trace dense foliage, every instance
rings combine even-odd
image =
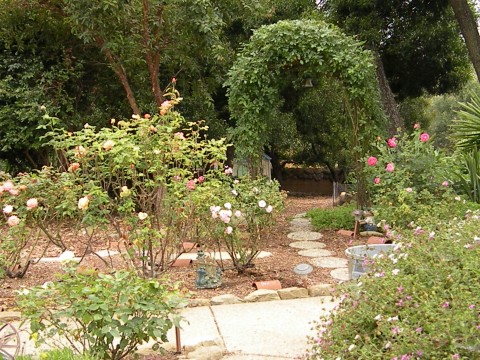
[[[345,205],[334,207],[330,209],[315,209],[308,211],[307,215],[311,220],[312,225],[319,231],[324,230],[338,230],[342,229],[349,230],[353,230],[355,221],[352,213],[355,209],[355,204],[345,204]]]

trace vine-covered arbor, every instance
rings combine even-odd
[[[333,78],[342,85],[344,93],[344,106],[352,125],[351,132],[352,150],[356,154],[354,158],[359,159],[366,134],[371,134],[383,117],[380,105],[374,62],[370,52],[362,48],[361,44],[343,33],[337,28],[320,20],[295,20],[293,21],[281,21],[275,24],[262,27],[255,32],[250,41],[243,49],[231,70],[227,82],[230,112],[237,123],[233,133],[236,156],[244,159],[248,159],[254,173],[267,138],[266,131],[273,123],[283,101],[280,86],[287,73],[294,73],[306,77],[318,78],[323,77]]]

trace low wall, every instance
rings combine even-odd
[[[283,180],[282,185],[282,189],[293,194],[305,194],[324,195],[331,196],[333,192],[333,186],[330,172],[324,169],[310,168],[284,168],[282,171]]]

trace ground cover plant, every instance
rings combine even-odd
[[[478,259],[480,248],[478,233],[480,214],[478,210],[465,212],[464,203],[453,199],[438,205],[449,209],[451,219],[439,219],[432,215],[431,228],[416,228],[396,234],[396,250],[389,255],[374,260],[372,273],[338,288],[336,295],[342,300],[333,315],[317,326],[318,337],[310,339],[312,345],[308,359],[474,359],[480,355],[479,333],[480,329],[478,295],[480,291],[480,274],[478,270]]]
[[[355,209],[355,204],[346,204],[329,209],[313,209],[307,212],[308,217],[312,220],[310,221],[317,231],[325,230],[337,230],[342,229],[349,230],[353,230],[354,224],[354,218],[352,213]]]

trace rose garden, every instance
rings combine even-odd
[[[139,346],[156,339],[158,357],[168,356],[162,348],[169,330],[183,326],[179,309],[189,305],[202,289],[222,289],[222,274],[233,273],[229,282],[257,280],[259,263],[281,221],[292,220],[284,212],[293,196],[282,189],[280,166],[311,165],[328,169],[333,190],[340,185],[344,190],[340,204],[335,189],[331,207],[310,206],[304,217],[336,250],[367,243],[367,235],[375,235],[377,243],[390,244],[388,251],[360,258],[365,274],[336,281],[329,291],[336,307],[316,322],[302,357],[306,359],[480,359],[480,273],[478,263],[480,244],[480,98],[477,86],[453,102],[447,121],[440,112],[422,118],[420,106],[408,104],[409,95],[396,94],[405,101],[400,124],[389,111],[379,75],[378,54],[340,29],[313,16],[292,20],[282,20],[257,28],[219,78],[226,89],[211,95],[211,104],[220,94],[231,125],[223,136],[211,136],[217,120],[197,120],[191,103],[198,100],[186,85],[180,94],[180,77],[168,77],[166,89],[160,91],[155,53],[161,46],[151,45],[162,36],[156,25],[148,31],[150,9],[145,1],[140,34],[155,100],[141,112],[114,52],[130,51],[129,47],[102,46],[102,51],[125,90],[133,115],[111,117],[107,120],[68,127],[55,105],[36,106],[38,148],[48,154],[49,161],[39,166],[1,166],[0,179],[0,279],[3,291],[11,297],[0,309],[21,312],[22,326],[34,344],[54,346],[40,353],[40,359],[134,359]],[[71,14],[72,32],[87,43],[100,44],[103,20],[88,27],[75,3],[65,2],[65,12]],[[20,349],[9,344],[15,333],[5,333],[9,322],[0,322],[0,359],[35,359],[35,354],[12,355]],[[40,262],[53,257],[59,265],[44,283],[32,275]],[[217,62],[226,61],[228,50],[213,46]],[[189,274],[180,279],[177,267],[186,258]],[[281,273],[273,253],[268,275]],[[308,288],[306,276],[296,283],[285,278],[285,284]],[[141,64],[129,57],[125,67]],[[267,157],[274,170],[263,167]],[[332,0],[333,12],[341,6]],[[205,21],[215,21],[202,12]],[[306,266],[293,269],[299,274]],[[195,254],[194,261],[184,255]]]

